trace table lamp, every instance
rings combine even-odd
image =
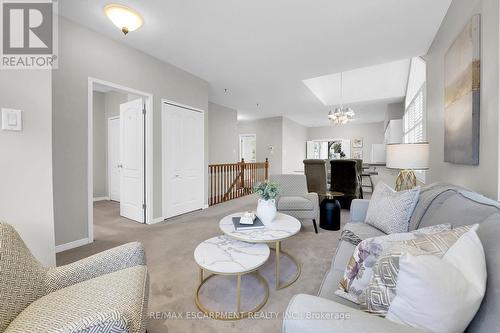
[[[386,167],[392,169],[399,169],[400,171],[396,181],[395,191],[400,191],[410,189],[416,187],[416,181],[415,170],[426,170],[429,166],[429,144],[425,142],[421,143],[391,144],[386,145]]]

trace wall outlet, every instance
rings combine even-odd
[[[14,131],[22,131],[22,111],[20,110],[5,108],[1,108],[1,129],[3,130]]]

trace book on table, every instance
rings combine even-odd
[[[265,226],[262,222],[258,217],[256,217],[253,224],[242,224],[240,223],[241,217],[233,217],[232,219],[234,226],[235,230],[241,230],[260,229],[265,228]]]

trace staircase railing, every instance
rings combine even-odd
[[[260,182],[268,179],[269,173],[269,160],[266,158],[265,162],[248,163],[243,160],[239,163],[227,164],[215,164],[209,165],[209,205],[211,206],[223,202],[249,195],[253,192],[253,186],[256,182]]]

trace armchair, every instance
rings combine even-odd
[[[351,201],[358,198],[362,198],[360,175],[357,169],[362,165],[354,160],[330,160],[331,168],[331,190],[344,193],[344,197],[339,198],[342,208],[350,208]]]
[[[303,161],[304,165],[304,169],[306,177],[308,191],[318,193],[319,199],[320,203],[325,197],[325,193],[327,193],[327,166],[326,168],[327,161],[320,159],[306,159]]]
[[[0,297],[2,304],[0,311],[0,331],[7,333],[48,331],[53,332],[117,332],[130,333],[146,332],[145,324],[149,284],[144,249],[140,243],[131,243],[108,250],[71,264],[59,267],[44,267],[35,259],[13,227],[6,223],[0,221]]]
[[[280,193],[276,201],[277,209],[278,211],[294,217],[300,220],[307,219],[311,219],[316,233],[318,234],[316,220],[319,220],[319,201],[317,193],[308,193],[307,184],[305,175],[295,174],[287,174],[285,175],[270,175],[270,181],[277,183],[280,188]]]

